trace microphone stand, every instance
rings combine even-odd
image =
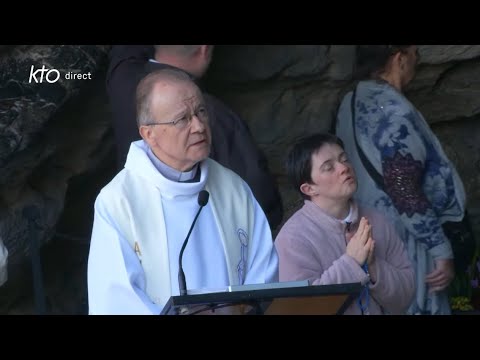
[[[208,191],[202,190],[198,196],[198,203],[200,207],[198,210],[187,235],[182,246],[179,256],[179,267],[178,278],[180,295],[182,296],[187,295],[187,288],[185,276],[182,263],[183,254],[194,226],[200,213],[204,206],[208,203],[209,195]]]

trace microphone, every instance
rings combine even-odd
[[[200,207],[193,221],[189,231],[184,242],[179,255],[179,265],[178,280],[179,284],[180,294],[182,296],[187,294],[187,290],[185,275],[183,270],[182,261],[183,253],[188,242],[188,240],[195,224],[198,217],[202,209],[208,202],[209,198],[209,193],[205,190],[201,190],[198,196],[198,203]]]

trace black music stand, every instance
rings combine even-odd
[[[361,283],[347,283],[349,284],[318,285],[295,287],[279,287],[275,288],[239,291],[230,291],[178,296],[171,296],[160,315],[185,315],[208,314],[225,314],[220,310],[228,308],[232,310],[226,314],[248,315],[341,315],[359,294],[362,288]]]

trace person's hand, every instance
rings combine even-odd
[[[455,274],[454,269],[454,264],[453,259],[436,259],[435,262],[435,270],[426,276],[425,280],[429,287],[429,292],[441,291],[447,288],[454,278]]]
[[[373,253],[373,240],[370,235],[371,226],[366,218],[362,217],[357,231],[353,236],[347,245],[346,250],[347,255],[351,256],[361,267],[365,262],[372,251]]]

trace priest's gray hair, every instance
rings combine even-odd
[[[152,96],[155,85],[159,82],[175,82],[173,83],[185,82],[194,83],[186,73],[182,71],[173,69],[160,69],[149,74],[141,80],[137,88],[136,95],[137,125],[139,126],[148,124],[155,120],[152,111]]]

